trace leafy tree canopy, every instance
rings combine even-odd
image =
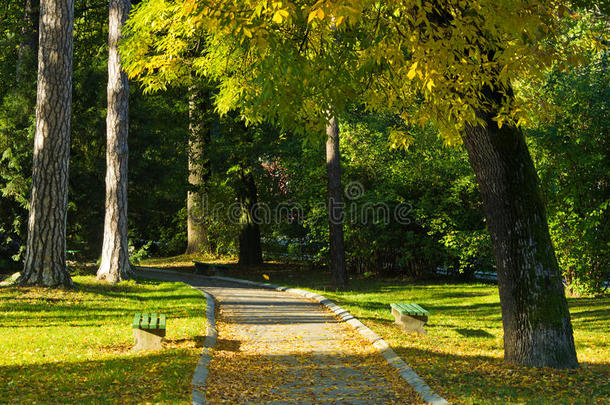
[[[435,121],[447,143],[459,143],[459,132],[467,125],[483,124],[477,114],[486,111],[500,111],[496,118],[500,126],[505,122],[523,124],[526,110],[533,108],[525,100],[512,97],[511,80],[517,78],[540,79],[547,67],[574,62],[584,47],[600,48],[603,39],[584,32],[577,38],[564,36],[565,26],[579,17],[559,1],[535,0],[432,1],[412,0],[305,1],[239,0],[200,1],[194,0],[147,0],[137,7],[129,23],[128,38],[123,47],[123,54],[130,76],[141,78],[147,90],[163,89],[169,83],[185,79],[193,70],[219,81],[220,89],[216,102],[221,113],[238,108],[249,121],[272,119],[295,131],[320,130],[330,112],[341,113],[351,103],[364,103],[372,110],[398,112],[405,121],[422,125]],[[396,145],[408,146],[409,136],[397,130],[393,137]],[[490,89],[497,89],[509,97],[492,101],[487,96]],[[422,106],[414,113],[412,105]]]

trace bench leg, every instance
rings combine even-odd
[[[134,340],[135,344],[133,348],[134,352],[135,351],[162,350],[161,340],[162,342],[162,336],[158,334],[152,333],[150,331],[137,328],[133,329],[134,335]]]
[[[427,316],[422,316],[416,317],[408,315],[402,314],[398,311],[392,308],[392,313],[395,318],[395,323],[399,325],[404,331],[412,333],[416,333],[426,335],[427,333],[424,328],[424,326],[427,322]]]

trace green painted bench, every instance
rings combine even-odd
[[[161,344],[162,338],[166,336],[166,314],[146,313],[136,313],[134,316],[133,323],[134,339],[135,343],[134,350],[138,351],[143,350],[159,350],[162,348]]]
[[[421,334],[426,334],[424,327],[428,320],[429,312],[416,303],[392,303],[390,305],[393,316],[394,314],[396,324],[400,325],[402,329],[408,332],[413,332]]]
[[[195,274],[204,275],[215,275],[219,276],[223,274],[223,271],[228,269],[229,267],[221,264],[207,263],[200,262],[196,261],[193,261],[195,268]]]

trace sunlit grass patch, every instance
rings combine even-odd
[[[91,276],[76,276],[74,289],[67,290],[26,287],[0,288],[0,398],[0,402],[37,403],[140,403],[145,402],[190,403],[190,380],[201,351],[202,336],[205,332],[205,298],[201,293],[184,284],[141,280],[123,282],[115,286],[99,283]],[[133,345],[132,319],[135,312],[154,312],[167,314],[167,334],[163,351],[136,354],[130,350]]]

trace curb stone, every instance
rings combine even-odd
[[[389,364],[395,368],[397,372],[419,395],[426,403],[436,405],[450,405],[448,401],[436,393],[427,385],[423,379],[416,374],[414,370],[405,363],[381,337],[354,317],[346,310],[340,307],[330,300],[323,296],[305,290],[289,288],[266,283],[256,282],[228,277],[214,276],[210,276],[209,278],[261,287],[294,294],[313,299],[333,312],[335,315],[355,329],[360,335],[373,344],[373,345],[383,356]],[[193,402],[195,405],[195,398],[193,395]]]
[[[207,301],[206,312],[207,325],[206,328],[206,335],[203,348],[202,353],[196,368],[191,382],[192,390],[191,392],[193,405],[203,405],[206,403],[205,394],[205,385],[207,377],[209,373],[208,366],[212,358],[211,350],[215,345],[217,340],[218,334],[215,323],[215,306],[214,297],[205,291],[198,289],[200,291],[205,295]]]
[[[191,391],[193,405],[205,405],[206,401],[205,396],[205,385],[207,377],[209,373],[208,366],[212,358],[211,349],[215,346],[218,335],[215,322],[215,302],[213,296],[204,290],[192,286],[190,287],[203,293],[206,298],[206,318],[207,322],[206,331],[206,336],[204,340],[203,350],[191,381],[192,390]],[[170,275],[183,275],[185,274],[173,271],[166,271],[146,268],[139,271]]]

